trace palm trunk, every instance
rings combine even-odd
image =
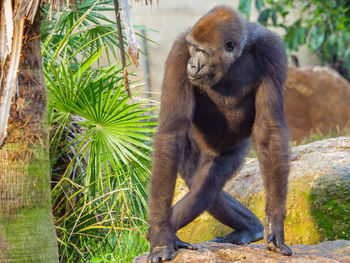
[[[46,262],[58,262],[57,244],[51,209],[50,188],[50,172],[48,138],[48,129],[46,121],[46,105],[47,97],[43,71],[40,44],[40,16],[38,11],[33,24],[26,21],[24,26],[22,52],[17,81],[17,91],[11,105],[10,115],[6,138],[4,144],[0,150],[0,262]],[[5,63],[5,75],[7,71]]]

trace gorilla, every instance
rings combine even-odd
[[[217,220],[235,230],[231,233],[211,240],[217,242],[224,242],[236,244],[244,244],[264,239],[267,249],[290,256],[292,252],[284,241],[284,223],[286,211],[285,207],[289,169],[289,132],[285,119],[283,103],[283,88],[287,71],[287,58],[283,44],[277,35],[258,24],[246,21],[233,10],[225,6],[218,6],[206,14],[189,30],[180,35],[173,45],[166,62],[162,91],[159,124],[153,145],[154,149],[149,201],[149,224],[148,237],[151,247],[147,262],[162,262],[174,258],[174,251],[180,248],[195,249],[191,244],[181,241],[176,235],[176,231],[185,226],[206,210]],[[256,152],[266,192],[265,225],[246,207],[223,190],[226,181],[233,176],[240,166],[249,149],[252,140]],[[177,172],[183,177],[190,190],[181,200],[172,207],[172,201]]]

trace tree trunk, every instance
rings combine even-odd
[[[40,16],[38,11],[33,24],[26,21],[24,30],[21,57],[17,81],[17,90],[12,102],[6,138],[4,144],[0,150],[0,262],[46,262],[58,262],[58,254],[56,237],[51,209],[50,186],[50,173],[48,135],[48,127],[46,121],[46,104],[47,98],[40,47]]]

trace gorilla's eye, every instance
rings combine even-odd
[[[225,47],[226,51],[232,52],[235,46],[235,44],[233,40],[228,40],[227,42],[226,40]]]

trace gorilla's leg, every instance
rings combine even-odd
[[[262,224],[255,214],[238,201],[222,190],[217,196],[212,206],[210,206],[207,210],[211,215],[219,221],[228,226],[236,230],[235,231],[225,236],[215,238],[211,241],[217,242],[239,244],[244,244],[260,240],[263,238],[264,233],[264,229]]]
[[[188,177],[185,179],[190,186],[190,190],[173,208],[171,221],[173,226],[177,230],[185,226],[210,207],[216,200],[218,193],[220,193],[225,183],[234,173],[238,168],[242,161],[249,142],[247,141],[246,143],[242,143],[236,150],[219,155],[214,158],[207,155],[202,154],[199,166],[190,181]]]
[[[209,161],[199,169],[191,181],[190,190],[173,208],[171,221],[173,226],[177,230],[183,227],[192,221],[201,213],[205,210],[214,202],[217,191],[218,186],[214,176],[210,172],[210,167],[214,165],[213,161]]]

